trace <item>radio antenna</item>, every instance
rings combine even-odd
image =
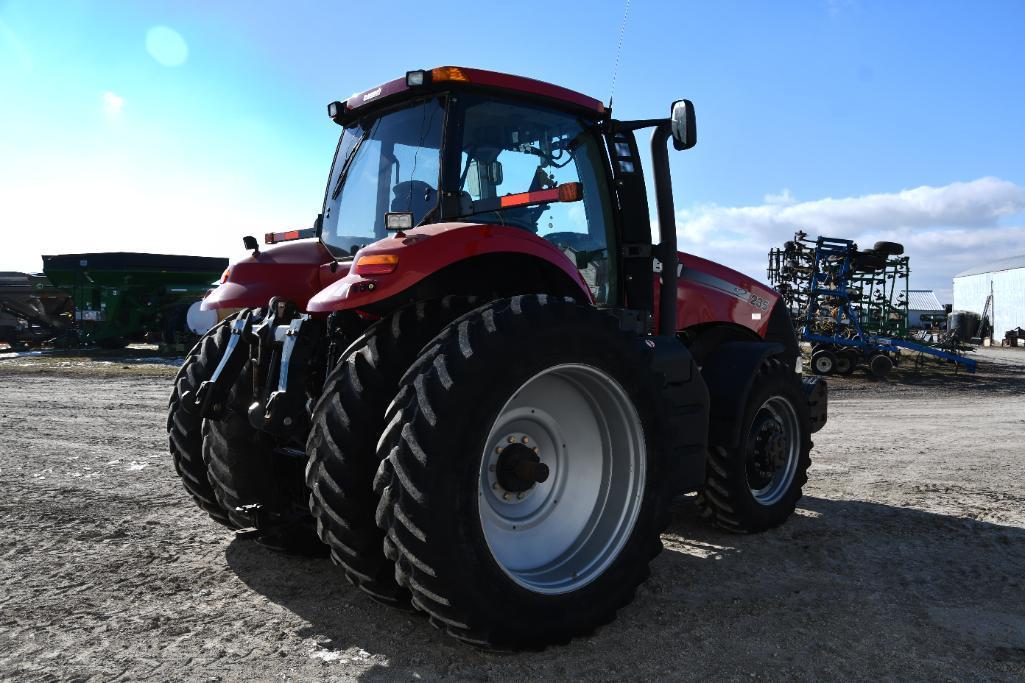
[[[612,109],[613,100],[621,54],[625,31],[627,23],[631,0],[625,0],[625,5],[619,33],[616,55],[612,77],[611,88],[609,100],[608,109]]]

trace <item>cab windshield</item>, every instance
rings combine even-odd
[[[322,240],[337,256],[351,256],[361,247],[387,236],[384,220],[386,212],[413,212],[414,224],[422,222],[437,205],[440,167],[440,153],[445,112],[442,101],[437,97],[398,110],[353,121],[344,128],[335,156],[325,198]]]

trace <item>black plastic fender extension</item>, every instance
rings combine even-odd
[[[675,337],[655,336],[641,337],[641,342],[654,351],[653,368],[664,376],[665,380],[661,393],[667,422],[666,429],[667,446],[672,453],[676,467],[673,473],[675,490],[680,493],[695,491],[704,486],[708,443],[709,409],[709,395],[702,376],[687,347]]]
[[[715,444],[730,448],[739,446],[742,428],[741,421],[756,373],[768,357],[776,355],[786,358],[787,354],[783,344],[771,342],[726,342],[707,356],[701,370],[710,397],[709,440]]]
[[[817,376],[802,377],[803,387],[809,408],[811,429],[812,433],[819,431],[827,423],[828,387],[824,378]]]

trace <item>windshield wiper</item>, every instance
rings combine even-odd
[[[353,147],[353,148],[345,162],[342,171],[340,172],[338,180],[332,190],[331,199],[336,200],[341,192],[344,182],[353,163],[362,145],[371,135],[375,131],[380,119],[378,119],[373,125],[364,130],[363,134]]]

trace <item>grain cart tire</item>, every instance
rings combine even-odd
[[[378,601],[395,606],[409,605],[409,592],[395,582],[394,563],[383,554],[384,531],[375,523],[377,496],[373,490],[373,480],[379,465],[376,446],[385,425],[385,412],[396,393],[399,380],[427,342],[451,321],[481,303],[474,297],[450,297],[411,305],[376,323],[347,350],[327,379],[324,392],[314,410],[311,433],[307,442],[308,463],[306,479],[310,494],[309,506],[316,521],[318,536],[330,547],[332,560],[342,567],[348,579]]]
[[[217,522],[231,528],[235,528],[226,511],[217,500],[208,478],[207,468],[202,455],[202,419],[198,413],[185,410],[181,405],[180,396],[186,392],[195,393],[201,382],[212,374],[221,357],[222,351],[230,336],[229,323],[236,316],[231,316],[219,323],[204,335],[188,353],[182,366],[176,375],[168,405],[167,430],[169,438],[169,448],[175,468],[181,479],[186,490],[201,509]]]
[[[710,446],[706,474],[706,487],[696,498],[703,517],[723,529],[743,533],[760,532],[780,525],[793,514],[807,479],[807,471],[810,466],[811,430],[809,411],[801,379],[783,361],[771,356],[759,368],[746,402],[738,446],[728,447],[714,444]]]
[[[821,349],[814,352],[811,359],[811,369],[815,374],[824,375],[829,375],[833,373],[837,366],[837,356],[833,351],[826,349]]]
[[[835,373],[844,376],[848,376],[853,373],[858,363],[859,356],[856,352],[850,351],[842,351],[836,354],[836,358]]]
[[[496,649],[540,648],[592,632],[632,600],[637,586],[649,576],[648,564],[662,549],[659,534],[668,520],[667,510],[673,491],[666,424],[669,419],[661,393],[664,377],[651,369],[655,354],[636,336],[622,332],[616,319],[596,309],[542,294],[498,300],[447,326],[402,379],[379,450],[383,458],[374,487],[381,495],[377,520],[387,530],[386,553],[396,560],[396,579],[411,592],[414,606],[428,613],[433,624],[461,640]],[[702,380],[694,371],[688,389]]]
[[[869,369],[871,374],[876,377],[881,378],[887,376],[892,369],[894,364],[891,358],[887,354],[879,353],[873,355],[869,360]]]
[[[896,256],[904,254],[904,246],[900,243],[884,241],[874,243],[873,250],[874,251],[884,254]]]

